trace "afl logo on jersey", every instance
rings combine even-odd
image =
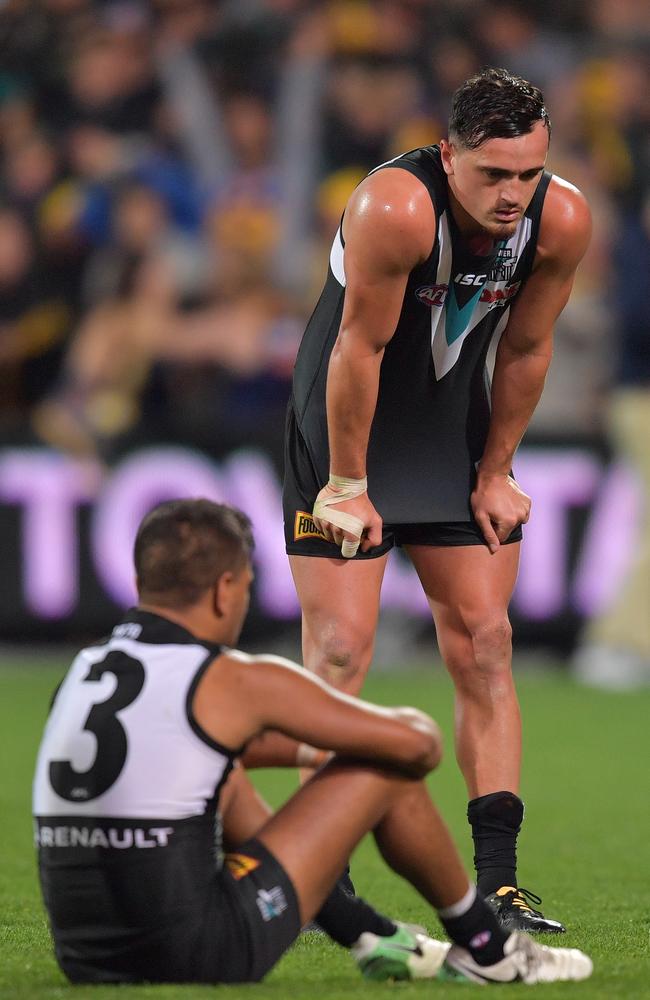
[[[448,284],[439,284],[437,285],[428,285],[422,286],[415,290],[415,294],[419,301],[426,305],[431,307],[435,306],[439,307],[443,307],[448,291]]]

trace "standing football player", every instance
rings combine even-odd
[[[286,544],[303,615],[303,658],[307,667],[343,691],[358,694],[372,657],[382,579],[389,549],[403,545],[417,572],[434,617],[439,648],[455,685],[456,755],[467,786],[478,883],[507,927],[560,933],[565,928],[529,905],[542,900],[517,886],[516,843],[525,810],[520,796],[521,721],[511,668],[511,635],[508,607],[517,574],[522,528],[529,518],[531,501],[511,475],[512,458],[539,399],[552,353],[553,325],[568,300],[576,268],[590,240],[590,213],[582,195],[570,184],[545,170],[552,125],[539,88],[501,69],[488,69],[464,83],[454,95],[447,139],[399,156],[375,169],[352,194],[333,244],[325,287],[307,327],[297,359],[287,421],[284,502]],[[491,385],[486,359],[498,341]]]

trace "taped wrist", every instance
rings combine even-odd
[[[297,748],[296,753],[296,767],[316,767],[320,760],[321,752],[309,744],[304,743],[300,743]]]
[[[367,476],[360,479],[354,479],[330,475],[328,485],[337,491],[335,495],[317,500],[313,509],[314,517],[324,520],[335,526],[356,536],[356,541],[344,540],[341,547],[341,553],[344,558],[352,558],[357,552],[364,527],[363,522],[357,517],[348,513],[334,509],[330,510],[333,505],[355,499],[367,491]]]
[[[346,491],[353,491],[355,497],[359,495],[367,490],[367,477],[356,479],[338,476],[330,474],[328,484],[336,489]],[[346,497],[346,499],[350,499],[354,497]]]

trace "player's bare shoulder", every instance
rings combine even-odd
[[[203,673],[194,693],[192,706],[195,719],[204,732],[223,745],[230,747],[240,747],[264,728],[268,722],[269,706],[277,699],[289,706],[294,696],[292,678],[300,668],[278,657],[269,656],[257,657],[232,648],[225,648],[210,663]],[[292,711],[297,711],[297,706],[293,705]]]
[[[393,168],[379,170],[367,176],[351,195],[345,213],[343,232],[346,248],[346,259],[350,253],[364,261],[376,262],[381,269],[402,271],[411,269],[428,257],[432,249],[436,231],[435,211],[427,188],[421,181],[407,170]]]
[[[251,655],[240,650],[231,648],[225,648],[211,663],[206,672],[205,677],[209,684],[222,691],[228,688],[236,688],[239,695],[248,702],[259,698],[263,702],[278,684],[293,685],[297,677],[306,678],[312,683],[315,677],[298,664],[286,658],[272,654]]]
[[[592,227],[590,210],[586,199],[576,186],[553,174],[545,198],[541,218],[537,249],[537,262],[567,270],[573,270],[584,256],[590,240]]]

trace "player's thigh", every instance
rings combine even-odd
[[[378,619],[380,594],[387,558],[385,554],[374,559],[356,560],[333,559],[294,555],[289,556],[290,565],[302,610],[305,635],[304,652],[309,661],[304,664],[312,669],[318,669],[317,657],[325,655],[336,660],[337,653],[343,658],[350,653],[371,650]]]
[[[272,815],[272,811],[254,786],[244,767],[236,765],[229,776],[225,785],[220,794],[219,803],[225,845],[231,848],[253,837]]]
[[[485,623],[505,617],[517,577],[519,561],[520,542],[500,546],[493,555],[485,545],[438,546],[407,545],[407,552],[417,572],[433,613],[436,624],[453,623],[470,633]]]
[[[216,875],[210,900],[203,913],[195,954],[196,969],[193,978],[200,981],[218,983],[258,982],[273,967],[294,941],[301,929],[298,901],[292,882],[281,864],[261,842],[253,838],[225,854],[222,870]]]
[[[297,892],[303,922],[312,919],[329,893],[359,841],[378,824],[393,796],[417,790],[418,783],[373,766],[340,761],[335,759],[314,775],[269,821],[256,836],[275,856],[288,874]]]

